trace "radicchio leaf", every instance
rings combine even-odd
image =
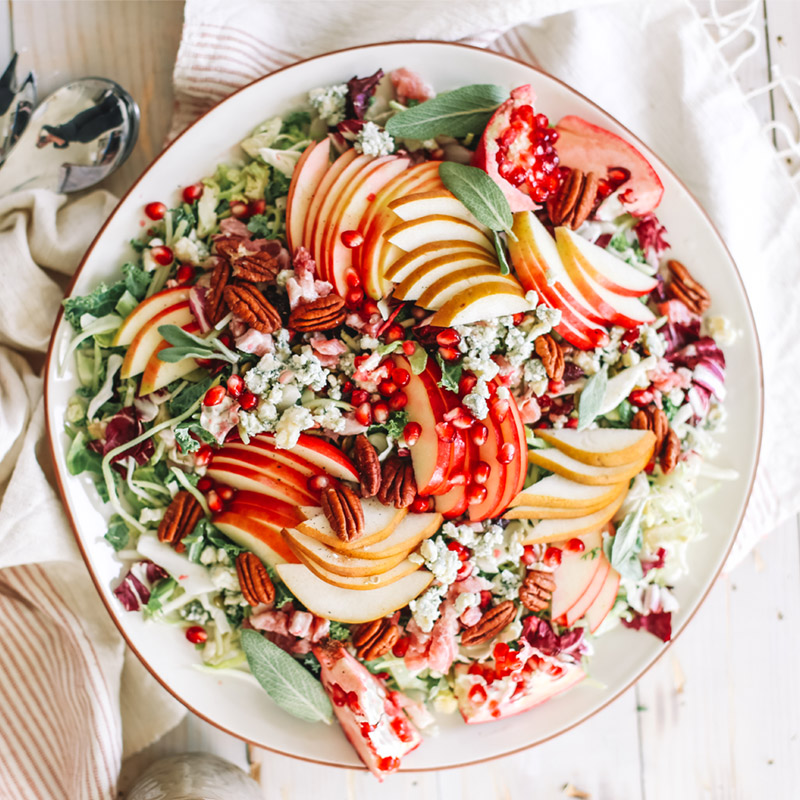
[[[663,641],[668,642],[671,638],[671,612],[653,612],[647,615],[642,615],[634,611],[634,617],[629,621],[622,619],[622,624],[626,627],[638,630],[641,629],[648,631]]]
[[[143,433],[144,429],[134,406],[130,406],[123,409],[113,416],[106,427],[104,440],[94,440],[89,445],[95,452],[99,452],[104,456],[112,450],[134,439]],[[155,447],[152,437],[135,446],[122,452],[112,459],[118,470],[123,471],[118,462],[127,460],[128,457],[133,457],[137,464],[142,465],[149,461],[154,452]]]
[[[348,89],[348,93],[346,103],[346,117],[363,120],[370,98],[374,95],[378,82],[383,78],[384,74],[383,69],[378,69],[373,75],[363,78],[354,77],[347,83]]]
[[[642,566],[643,574],[646,575],[650,570],[663,568],[665,563],[666,551],[664,547],[659,547],[653,559],[649,560],[642,560]]]
[[[640,219],[638,223],[634,226],[634,230],[639,240],[640,246],[645,253],[652,250],[654,254],[658,256],[670,246],[663,237],[666,233],[666,228],[660,224],[654,214],[650,213]]]
[[[584,634],[584,629],[581,627],[569,630],[560,635],[556,634],[548,621],[532,615],[523,620],[522,638],[546,656],[568,655],[578,662],[585,649]]]
[[[168,573],[160,566],[151,561],[142,561],[133,564],[120,583],[113,591],[114,595],[118,598],[127,611],[136,611],[149,602],[151,594],[150,590],[156,582],[168,577]]]

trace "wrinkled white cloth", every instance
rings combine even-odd
[[[174,74],[176,101],[173,136],[212,104],[251,80],[299,59],[346,46],[396,39],[458,40],[492,48],[538,65],[597,102],[644,139],[682,177],[713,218],[742,270],[763,342],[767,400],[763,452],[754,494],[729,567],[759,539],[800,507],[800,455],[786,444],[800,440],[800,422],[790,405],[794,394],[792,367],[800,362],[800,262],[800,205],[797,194],[766,140],[734,77],[687,0],[628,0],[611,4],[594,0],[399,0],[382,2],[310,0],[254,2],[247,0],[188,0],[183,34]],[[114,780],[123,752],[134,752],[168,729],[183,712],[125,651],[85,571],[54,490],[45,440],[39,371],[63,287],[53,276],[70,274],[114,201],[101,191],[71,203],[47,192],[31,192],[0,200],[0,238],[4,283],[0,299],[0,617],[0,638],[46,640],[68,670],[43,671],[52,658],[37,659],[42,669],[27,678],[41,680],[59,710],[51,724],[34,723],[25,704],[40,693],[25,689],[22,650],[0,647],[0,795],[11,798],[112,797]],[[36,741],[53,745],[44,758]],[[79,695],[82,703],[62,702]]]

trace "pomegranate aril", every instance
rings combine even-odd
[[[203,184],[194,184],[184,188],[182,195],[184,202],[191,205],[202,196],[204,187]]]
[[[333,685],[329,688],[331,699],[336,707],[343,707],[347,700],[347,695],[346,693],[339,684],[331,684]]]
[[[401,391],[398,391],[389,398],[389,406],[392,411],[398,411],[403,409],[408,404],[408,398],[405,392]]]
[[[150,249],[150,255],[160,266],[169,266],[175,258],[173,252],[168,246],[160,245]]]
[[[357,406],[369,400],[369,393],[362,389],[356,389],[352,391],[352,396],[351,398],[352,404]]]
[[[553,567],[560,565],[562,558],[562,552],[560,548],[551,546],[546,548],[544,555],[544,561],[548,566]]]
[[[497,455],[497,460],[502,464],[510,464],[514,459],[516,455],[517,449],[516,445],[507,441],[500,448]]]
[[[477,377],[471,373],[463,373],[459,381],[459,394],[463,396],[470,393],[477,383]]]
[[[228,486],[219,486],[217,489],[217,493],[224,502],[228,502],[235,496],[235,491],[232,487]]]
[[[577,429],[579,421],[577,417],[570,417],[565,424],[565,428]]]
[[[523,551],[521,558],[522,563],[528,566],[536,562],[536,556],[535,552],[534,547],[530,545],[525,545]]]
[[[628,397],[629,402],[640,407],[645,407],[655,400],[655,395],[652,390],[647,389],[647,390],[633,390]]]
[[[381,395],[385,397],[389,397],[397,392],[398,388],[396,384],[392,381],[388,380],[382,380],[378,385],[378,391]]]
[[[429,498],[420,496],[417,496],[412,502],[409,510],[413,513],[425,513],[429,510],[430,504]]]
[[[469,559],[471,552],[468,548],[459,542],[454,540],[450,540],[447,545],[447,549],[456,553],[460,561],[464,562]]]
[[[437,344],[443,347],[451,347],[458,344],[461,340],[460,334],[452,328],[446,328],[439,332],[436,337]]]
[[[387,757],[380,758],[377,764],[378,770],[382,772],[388,772],[397,770],[400,765],[400,759],[396,757]]]
[[[186,630],[185,636],[188,641],[193,644],[201,644],[207,642],[207,632],[200,626],[192,626]]]
[[[435,425],[435,431],[439,439],[446,442],[452,441],[455,435],[455,427],[449,422],[440,422]]]
[[[493,419],[498,423],[502,423],[505,419],[509,411],[510,405],[508,400],[498,400],[490,407],[490,413]]]
[[[571,552],[583,552],[585,549],[585,543],[579,538],[575,537],[568,540],[566,544],[566,549]]]
[[[245,390],[239,398],[240,407],[245,411],[250,411],[258,405],[258,396],[247,390]]]
[[[206,393],[204,397],[203,404],[209,407],[219,405],[225,397],[227,393],[226,386],[218,385],[210,388]]]
[[[459,411],[460,413],[451,420],[452,424],[459,430],[468,430],[475,424],[476,420],[466,409],[460,407]]]
[[[368,320],[372,315],[379,314],[379,309],[376,302],[371,298],[366,298],[361,308],[361,312],[364,317]]]
[[[411,341],[405,341],[402,345],[402,349],[405,355],[410,356],[414,355],[416,351],[416,344]]]
[[[214,512],[218,512],[222,510],[223,506],[222,500],[215,490],[208,491],[207,500],[208,506],[210,510]]]
[[[564,390],[565,384],[564,380],[548,380],[548,391],[552,394],[558,394]]]
[[[377,402],[372,407],[372,414],[376,423],[383,424],[388,419],[389,413],[389,408],[387,404],[383,402]]]
[[[244,388],[244,380],[239,374],[232,374],[227,380],[226,384],[228,391],[233,397],[238,398],[241,394]]]
[[[205,477],[198,479],[197,488],[200,492],[204,493],[208,491],[212,488],[214,484],[211,478]]]
[[[524,319],[524,313],[520,312],[513,315],[512,319],[514,327],[521,325]]]
[[[487,426],[480,422],[476,422],[471,426],[469,435],[473,443],[477,446],[481,446],[486,443],[488,436],[488,430]]]
[[[366,401],[358,405],[355,410],[354,415],[357,422],[365,427],[370,424],[372,420],[372,406]]]
[[[167,208],[165,204],[160,202],[151,202],[145,206],[144,211],[147,217],[154,221],[158,221],[164,218],[167,211]]]
[[[345,300],[347,307],[351,310],[356,311],[362,306],[364,299],[364,291],[360,288],[352,288],[346,293]]]
[[[349,249],[360,247],[364,243],[364,238],[362,234],[356,230],[347,230],[342,232],[341,237],[341,241],[344,246]]]
[[[422,428],[420,424],[412,421],[406,424],[403,431],[403,437],[405,442],[408,447],[413,447],[418,440],[422,432]]]
[[[449,487],[461,486],[465,486],[469,481],[469,477],[466,472],[461,471],[454,474],[449,478]]]
[[[384,337],[387,343],[402,340],[405,336],[405,332],[403,327],[399,324],[393,324],[385,331]]]
[[[319,474],[308,477],[307,484],[310,491],[315,492],[319,492],[327,488],[331,485],[331,480],[329,476],[324,474]]]
[[[251,201],[248,205],[248,216],[263,215],[266,209],[266,201],[263,199],[257,199],[259,200]]]
[[[405,636],[398,639],[392,649],[392,652],[395,657],[400,658],[404,657],[409,648],[411,642],[410,638]]]
[[[491,469],[489,464],[483,461],[477,463],[471,471],[473,481],[478,484],[485,484],[489,477]]]
[[[191,265],[185,264],[180,266],[176,272],[176,280],[180,283],[186,283],[192,280],[195,274],[195,268]]]
[[[410,382],[410,375],[408,371],[398,367],[394,367],[391,371],[390,375],[393,382],[400,388],[404,387]]]
[[[461,353],[458,349],[451,347],[444,347],[440,346],[438,349],[439,354],[444,361],[451,362],[456,360],[461,357]]]
[[[480,598],[479,607],[484,610],[491,605],[492,601],[492,594],[490,590],[481,590],[479,594],[480,594]]]
[[[484,485],[472,482],[467,489],[466,492],[467,501],[469,505],[474,505],[482,503],[486,500],[488,493],[486,486]]]
[[[195,464],[198,466],[204,466],[208,464],[213,454],[212,448],[208,445],[203,445],[195,452]]]
[[[235,202],[230,205],[230,211],[232,216],[236,218],[243,218],[249,216],[249,210],[248,205],[242,202]]]
[[[351,270],[347,272],[345,279],[346,283],[349,288],[361,288],[361,280],[358,274],[355,271]]]
[[[474,570],[474,565],[471,561],[462,562],[462,564],[456,574],[456,580],[459,581],[464,580],[471,575]]]
[[[481,684],[477,684],[470,688],[468,694],[469,700],[474,704],[479,706],[486,702],[487,698],[487,694],[485,689]]]

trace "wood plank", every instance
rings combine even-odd
[[[639,683],[641,702],[648,709],[641,714],[645,794],[648,800],[672,800],[676,797],[742,798],[787,796],[800,777],[800,742],[796,734],[800,721],[800,691],[791,672],[800,655],[800,607],[800,551],[796,521],[792,520],[773,533],[732,575],[720,579],[685,633]]]
[[[20,71],[34,69],[39,83],[39,95],[43,98],[68,81],[87,76],[101,76],[117,81],[132,94],[142,110],[142,124],[137,144],[126,164],[101,185],[118,195],[123,193],[160,151],[169,125],[172,111],[171,75],[179,42],[182,23],[183,3],[178,0],[117,0],[113,2],[98,0],[39,0],[35,2],[8,0],[12,14],[14,42],[20,56]]]

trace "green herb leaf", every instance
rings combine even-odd
[[[172,363],[178,362],[187,358],[215,359],[225,360],[222,356],[211,350],[193,345],[184,347],[170,347],[160,350],[157,355],[158,359],[163,362]]]
[[[395,440],[401,438],[405,427],[409,420],[408,412],[404,410],[391,412],[384,426],[388,436]]]
[[[506,275],[510,274],[510,266],[508,262],[505,246],[497,231],[493,231],[494,244],[497,257],[499,262],[501,274]]]
[[[508,91],[496,85],[486,84],[474,84],[443,93],[425,102],[401,112],[390,118],[385,126],[390,135],[396,138],[407,138],[425,140],[440,135],[447,135],[459,138],[472,134],[478,135],[482,133],[492,115],[497,108],[508,96]]]
[[[263,688],[279,706],[292,715],[309,722],[323,721],[329,724],[332,718],[332,705],[320,682],[316,679],[290,655],[256,631],[246,629],[241,631],[241,642],[251,671]]]
[[[83,432],[79,432],[73,440],[68,451],[66,459],[67,468],[71,475],[77,475],[84,472],[88,472],[96,476],[102,476],[102,456],[98,453],[88,448],[88,444],[89,440]]]
[[[127,290],[138,300],[144,299],[147,290],[153,277],[153,273],[149,273],[132,263],[129,262],[122,265],[122,270],[124,277],[124,282]]]
[[[204,380],[188,385],[182,390],[168,401],[168,410],[171,417],[176,417],[182,414],[197,402],[207,391],[214,384],[215,379],[210,376]]]
[[[81,331],[80,319],[85,314],[90,314],[97,318],[104,317],[113,313],[116,306],[126,289],[125,284],[122,280],[110,286],[101,282],[91,294],[80,297],[71,297],[63,300],[64,316],[77,333]]]
[[[479,222],[494,231],[510,231],[513,223],[513,219],[508,202],[502,191],[487,173],[478,168],[453,162],[443,162],[439,168],[439,175],[448,190],[454,194]]]
[[[109,521],[109,527],[104,537],[112,546],[116,551],[120,551],[127,546],[129,539],[129,530],[123,519],[118,514],[113,514]]]
[[[199,449],[201,443],[213,444],[216,440],[212,434],[198,423],[191,419],[182,421],[173,430],[178,447],[183,454],[195,452]]]
[[[462,367],[460,362],[446,362],[437,351],[436,359],[441,369],[442,376],[438,384],[439,386],[455,393],[458,393],[460,379],[462,372]]]
[[[235,561],[236,557],[245,549],[235,543],[219,531],[208,518],[203,517],[191,532],[182,539],[182,543],[185,544],[187,557],[192,561],[198,563],[203,550],[208,546],[212,546],[218,549],[224,549],[231,561]]]
[[[169,577],[158,581],[152,589],[149,601],[145,606],[146,611],[151,614],[160,610],[164,601],[168,599],[178,584],[174,578]]]
[[[248,230],[254,234],[255,238],[269,238],[272,233],[272,226],[267,216],[263,214],[258,215],[254,215],[248,220],[247,225]]]
[[[346,625],[340,622],[335,621],[331,621],[328,636],[333,639],[347,641],[350,637],[350,628]]]
[[[605,547],[611,566],[615,569],[625,578],[638,581],[642,576],[642,566],[638,556],[642,546],[641,529],[641,519],[643,511],[643,503],[637,509],[629,513],[618,527],[614,536],[610,538],[610,546],[604,541]]]
[[[582,430],[592,423],[599,411],[606,393],[608,381],[607,369],[605,366],[588,379],[580,393],[579,404],[578,430]]]
[[[235,364],[238,360],[238,355],[229,349],[216,338],[203,339],[175,325],[163,325],[158,328],[159,333],[173,347],[160,350],[158,354],[158,359],[165,362],[173,363],[188,357],[194,357],[223,360]]]
[[[428,355],[425,349],[418,343],[417,344],[414,353],[407,357],[413,374],[418,375],[424,371],[427,364]]]

